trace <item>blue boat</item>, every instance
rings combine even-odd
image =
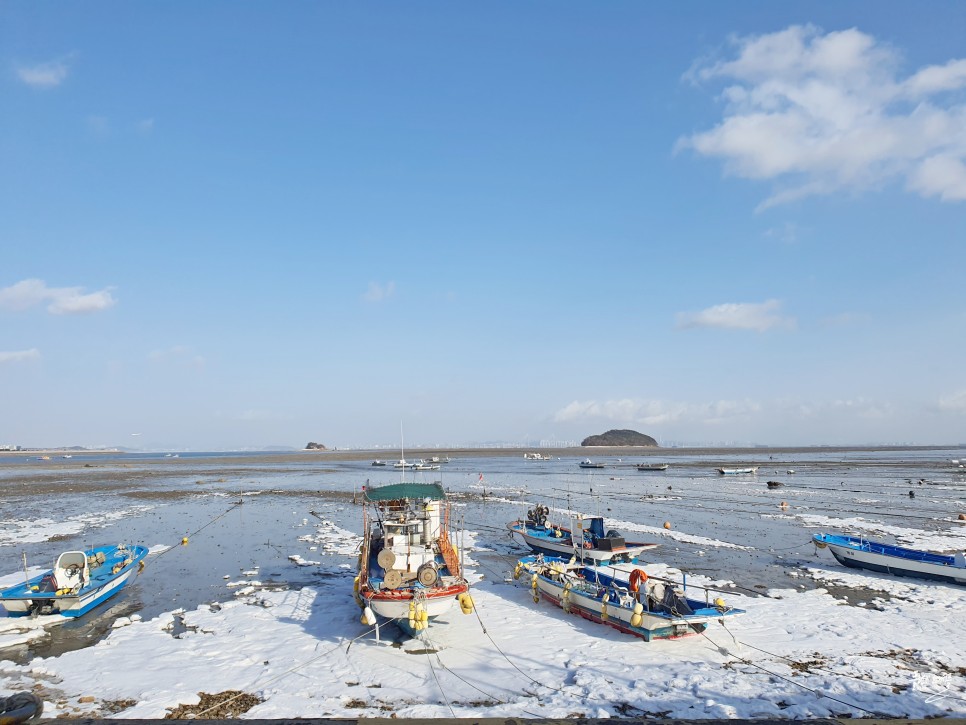
[[[80,617],[121,590],[132,578],[144,568],[143,560],[149,551],[143,546],[118,544],[96,547],[86,551],[68,551],[60,554],[51,570],[0,592],[0,602],[11,617],[38,614],[42,615],[57,614],[67,617]]]
[[[604,517],[570,513],[570,526],[548,524],[549,507],[538,505],[528,511],[527,519],[510,522],[507,526],[513,537],[528,546],[535,552],[555,556],[574,556],[579,559],[601,562],[615,560],[627,562],[635,561],[642,552],[658,547],[658,543],[629,542],[616,530],[605,531]]]
[[[712,590],[705,587],[690,585],[690,591],[700,590],[701,598],[689,596],[689,587],[684,579],[680,582],[660,577],[649,577],[641,568],[631,568],[626,578],[606,566],[583,565],[564,558],[538,555],[520,559],[514,572],[516,578],[528,572],[534,601],[538,602],[541,597],[569,612],[649,641],[656,639],[674,639],[703,632],[712,621],[744,614],[744,610],[728,606],[721,597],[712,598]]]
[[[952,556],[882,543],[858,537],[820,533],[812,536],[816,546],[823,549],[827,547],[839,562],[847,567],[864,569],[881,573],[934,580],[957,584],[966,584],[966,557],[962,551]]]

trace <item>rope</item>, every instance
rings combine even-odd
[[[444,702],[449,710],[454,719],[457,717],[453,708],[440,682],[433,664],[429,646],[425,649],[426,659],[435,680]],[[428,638],[426,638],[425,642],[429,642]]]
[[[821,698],[829,699],[839,703],[847,707],[862,711],[876,718],[887,718],[891,716],[870,710],[811,688],[792,679],[770,670],[717,644],[705,631],[700,632],[720,653],[732,656],[741,662],[747,665],[760,670],[764,673],[807,691]]]
[[[265,682],[260,684],[261,689],[268,686],[320,659],[324,658],[342,647],[342,641],[340,643],[320,654],[292,667],[276,676],[271,678]],[[194,715],[195,718],[200,718],[207,713],[217,708],[222,707],[235,700],[248,694],[241,690],[238,694],[211,707]],[[374,627],[349,640],[349,647],[354,642],[374,632]],[[256,682],[249,686],[249,689],[255,689]]]
[[[209,526],[225,516],[235,509],[242,505],[245,501],[241,500],[225,511],[212,519],[195,531],[188,534],[185,538],[189,538],[189,539],[202,531]],[[157,554],[154,558],[152,564],[156,564],[162,557],[178,548],[175,544]]]
[[[854,679],[861,682],[874,684],[884,687],[892,688],[894,683],[885,683],[863,678],[845,673],[840,673],[825,667],[809,665],[808,669],[820,670],[839,677]],[[790,657],[771,652],[745,642],[738,642],[740,644],[770,656],[804,667],[804,664]],[[949,695],[943,695],[943,699],[949,699],[962,702],[966,702],[966,698],[962,698]]]

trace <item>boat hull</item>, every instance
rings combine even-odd
[[[598,562],[610,561],[616,557],[634,559],[647,550],[656,548],[659,544],[630,542],[623,546],[608,550],[588,546],[576,547],[573,542],[572,533],[566,528],[558,529],[564,534],[560,537],[548,535],[541,535],[528,527],[525,522],[517,521],[509,525],[511,533],[515,540],[527,546],[536,553],[552,556],[559,556],[568,557],[573,556]]]
[[[743,614],[743,610],[716,606],[683,597],[673,599],[680,607],[670,608],[648,598],[648,592],[654,592],[646,582],[638,596],[617,580],[601,575],[592,568],[571,567],[561,558],[528,557],[519,561],[519,566],[530,574],[532,589],[536,595],[568,612],[648,641],[659,639],[675,639],[702,633],[713,620]],[[635,624],[635,605],[641,610],[637,614],[641,619]],[[577,571],[582,572],[581,576],[572,576]]]
[[[889,545],[854,537],[839,536],[824,534],[817,534],[812,538],[820,548],[827,547],[838,562],[850,568],[862,569],[879,573],[938,581],[960,585],[966,585],[966,566],[956,563],[956,557]]]
[[[101,551],[107,554],[107,562],[102,572],[96,568],[91,570],[91,584],[82,588],[76,593],[59,595],[54,591],[47,592],[35,591],[34,587],[40,587],[45,577],[51,576],[50,570],[24,584],[12,587],[0,593],[0,603],[11,617],[27,616],[35,612],[43,614],[58,614],[65,617],[80,617],[115,595],[129,583],[140,570],[147,551],[146,547],[134,546],[122,550],[122,556],[117,556],[118,546],[92,548],[86,554],[91,555]],[[118,559],[129,562],[116,572],[111,571]]]

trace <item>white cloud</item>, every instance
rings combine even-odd
[[[30,66],[21,66],[17,68],[17,75],[22,82],[32,87],[44,89],[53,88],[61,84],[67,77],[69,70],[66,62],[58,60]]]
[[[959,413],[966,413],[966,389],[964,389],[943,397],[939,401],[939,409]]]
[[[370,282],[367,292],[363,295],[363,299],[370,302],[380,302],[392,296],[395,291],[395,282],[391,281],[383,285],[374,282]]]
[[[727,303],[713,306],[699,312],[677,313],[677,327],[682,328],[709,327],[729,329],[748,329],[763,332],[774,327],[784,327],[791,328],[795,326],[795,318],[783,317],[779,313],[781,302],[777,300],[769,300],[762,303]]]
[[[792,406],[792,412],[797,413],[797,417],[805,419],[810,418],[830,418],[840,420],[847,415],[867,420],[883,420],[891,417],[894,413],[892,405],[886,402],[869,400],[862,398],[840,399],[828,401],[799,403]]]
[[[53,314],[81,314],[105,310],[113,305],[115,301],[109,291],[104,290],[87,294],[76,291],[56,297],[47,308]]]
[[[554,415],[554,422],[577,422],[595,420],[605,420],[620,424],[656,426],[662,424],[682,422],[696,424],[718,424],[760,412],[761,405],[754,401],[717,401],[706,403],[689,403],[668,401],[622,399],[603,401],[573,401]]]
[[[688,76],[700,84],[724,79],[724,115],[717,127],[679,140],[677,148],[690,148],[702,155],[722,159],[728,174],[779,183],[760,209],[811,195],[873,188],[897,179],[919,194],[948,201],[966,201],[966,106],[955,92],[966,88],[966,60],[954,59],[945,64],[925,67],[905,78],[899,76],[900,57],[895,50],[856,29],[825,33],[813,26],[793,26],[776,33],[732,39],[735,53],[731,59],[697,65]]]
[[[109,288],[91,293],[85,293],[82,287],[72,287],[56,288],[48,287],[44,281],[37,279],[26,279],[8,287],[0,289],[0,309],[20,311],[48,301],[47,311],[53,314],[81,314],[102,311],[112,307],[116,302]]]
[[[34,348],[28,350],[18,351],[0,352],[0,364],[6,363],[19,362],[38,359],[40,358],[40,353],[38,349]]]

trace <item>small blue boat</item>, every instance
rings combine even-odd
[[[507,524],[512,537],[530,547],[534,552],[555,556],[574,556],[579,559],[599,562],[617,560],[626,562],[635,561],[642,552],[658,547],[658,543],[629,542],[616,530],[605,531],[604,517],[578,514],[570,514],[570,526],[548,524],[549,507],[538,505],[528,511],[526,520],[517,520]]]
[[[731,607],[720,597],[714,597],[710,589],[664,578],[650,577],[640,568],[631,567],[625,571],[605,566],[580,564],[564,558],[539,555],[520,559],[514,572],[516,578],[528,572],[535,603],[542,597],[569,612],[649,641],[659,639],[674,639],[703,632],[712,621],[744,614],[744,610]],[[701,591],[701,598],[689,596],[695,590]]]
[[[0,602],[11,617],[38,614],[42,615],[57,614],[67,617],[79,617],[120,591],[144,567],[143,560],[149,551],[143,546],[118,544],[96,547],[86,551],[68,551],[60,554],[53,569],[17,585],[0,592]]]
[[[958,584],[966,584],[966,556],[961,552],[954,555],[946,555],[882,543],[858,537],[820,533],[813,536],[814,544],[820,548],[828,548],[836,559],[845,566],[894,575],[921,578]]]

